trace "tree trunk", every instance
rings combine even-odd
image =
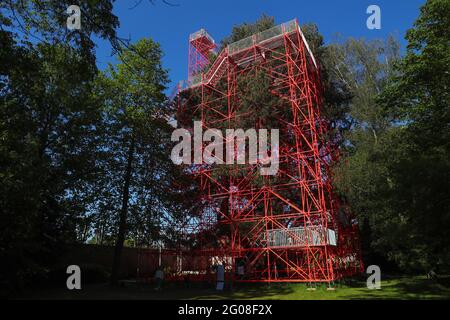
[[[122,251],[127,229],[127,221],[128,209],[129,193],[130,183],[132,172],[132,164],[134,156],[135,139],[132,135],[128,153],[127,160],[127,164],[126,171],[124,177],[124,184],[122,196],[122,204],[120,212],[120,217],[118,234],[116,243],[115,247],[113,264],[111,278],[111,285],[117,285],[120,267]]]

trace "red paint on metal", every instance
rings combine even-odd
[[[331,166],[339,159],[339,139],[330,134],[330,122],[320,114],[323,107],[320,71],[305,42],[297,21],[294,20],[276,27],[272,31],[255,35],[239,43],[228,46],[222,50],[208,70],[209,55],[215,47],[214,41],[205,33],[191,39],[189,49],[189,82],[186,89],[181,87],[177,96],[179,124],[202,120],[204,130],[217,127],[240,128],[243,120],[258,119],[252,125],[256,128],[264,128],[264,119],[258,117],[257,100],[254,110],[241,110],[244,81],[244,77],[263,73],[270,83],[270,94],[280,101],[273,108],[271,115],[280,130],[280,164],[277,176],[259,176],[259,165],[195,165],[188,168],[204,193],[201,201],[207,205],[201,211],[193,214],[183,227],[185,239],[192,245],[189,249],[185,244],[178,252],[182,261],[177,272],[172,272],[173,278],[189,277],[194,280],[208,280],[214,264],[219,261],[225,265],[228,279],[243,282],[328,282],[363,271],[359,245],[357,221],[347,211],[333,191]],[[285,242],[274,240],[278,236]],[[334,245],[333,232],[337,241]]]

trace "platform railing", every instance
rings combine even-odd
[[[189,41],[191,41],[195,40],[204,36],[205,37],[212,43],[215,43],[214,39],[210,36],[206,30],[202,28],[202,29],[199,30],[195,32],[190,34],[189,39]]]
[[[222,50],[210,69],[203,73],[196,74],[188,81],[187,86],[190,88],[197,86],[202,83],[207,83],[211,80],[208,76],[215,74],[213,69],[221,65],[217,60],[223,59],[222,54],[226,53],[230,56],[247,49],[253,46],[269,40],[272,40],[285,34],[296,31],[299,27],[297,20],[294,19],[276,26],[240,40],[232,43]],[[199,30],[189,36],[190,41],[203,36],[211,38],[204,28]]]
[[[296,30],[298,24],[296,19],[294,19],[289,21],[268,29],[248,37],[235,42],[228,45],[228,52],[230,56],[238,52],[246,49],[252,46],[263,42],[283,35],[283,34],[292,32]]]

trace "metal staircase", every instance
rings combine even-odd
[[[215,86],[219,80],[224,74],[227,70],[229,62],[228,51],[226,47],[219,55],[212,65],[210,69],[207,71],[203,80],[203,83],[208,85]]]

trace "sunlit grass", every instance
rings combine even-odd
[[[329,290],[329,285],[321,284],[315,286],[315,290],[307,290],[308,286],[304,284],[284,284],[260,285],[247,288],[238,289],[234,292],[230,294],[216,295],[206,295],[193,298],[200,298],[257,299],[309,300],[362,299],[450,299],[450,286],[444,285],[445,281],[432,281],[425,278],[426,277],[405,277],[382,280],[381,289],[368,289],[365,283],[360,281],[352,283],[351,285],[339,284],[334,285],[334,290]]]

